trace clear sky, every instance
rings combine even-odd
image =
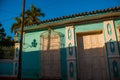
[[[99,10],[101,9],[113,7],[118,6],[120,6],[120,0],[26,0],[26,4],[25,8],[28,9],[32,3],[33,4],[36,6],[36,7],[41,9],[44,14],[45,12],[45,17],[43,18],[40,19],[43,20],[44,20],[58,17],[68,15],[74,14],[76,13],[87,12],[95,10]],[[13,33],[10,32],[10,28],[11,26],[15,21],[14,22],[14,17],[20,16],[18,15],[21,13],[22,9],[21,10],[22,6],[22,0],[0,0],[0,23],[2,23],[3,27],[4,27],[7,34],[8,35],[12,36],[13,38]]]

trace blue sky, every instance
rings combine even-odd
[[[30,5],[33,4],[38,8],[40,8],[41,9],[44,14],[45,12],[45,17],[40,19],[43,20],[44,20],[58,17],[67,15],[76,14],[74,13],[88,12],[90,11],[102,9],[111,7],[120,6],[120,0],[26,0],[26,7],[25,5],[26,10],[29,9]],[[14,34],[10,32],[10,28],[11,26],[15,21],[14,22],[14,17],[20,16],[18,15],[21,13],[22,9],[21,10],[22,6],[22,0],[0,0],[0,23],[2,23],[3,27],[4,27],[7,34],[8,35],[12,36],[12,38]]]

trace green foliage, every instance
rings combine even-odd
[[[14,55],[14,46],[13,48],[14,44],[14,40],[11,40],[13,39],[9,36],[6,36],[6,34],[3,27],[2,28],[2,24],[0,24],[0,59],[13,59]]]
[[[9,36],[5,37],[0,43],[2,47],[3,46],[9,47],[14,46],[14,40],[11,40],[13,39]]]
[[[15,29],[20,27],[21,23],[21,17],[15,17],[14,20],[17,21],[13,24],[12,24],[11,28],[11,32],[15,31]]]
[[[14,57],[14,47],[0,47],[0,59],[13,59]]]
[[[0,24],[0,42],[5,38],[6,34],[3,27],[2,28],[2,24]]]
[[[39,17],[44,17],[45,15],[46,14],[42,13],[40,9],[35,7],[36,6],[32,5],[31,4],[30,9],[26,10],[24,14],[24,26],[30,26],[28,25],[38,24],[41,20],[40,21]],[[11,27],[11,32],[14,32],[12,31],[16,32],[16,29],[20,27],[21,25],[21,16],[23,15],[20,15],[20,17],[15,17],[14,21],[15,20],[16,21]]]
[[[38,17],[42,17],[40,16],[44,17],[44,13],[42,13],[40,9],[37,8],[33,5],[32,4],[29,11],[28,9],[25,13],[25,16],[28,21],[30,24],[30,25],[38,23],[40,20]]]
[[[14,46],[14,40],[11,40],[13,39],[9,36],[6,36],[6,34],[3,27],[2,28],[2,24],[0,24],[0,48],[2,46],[11,47],[9,46]]]

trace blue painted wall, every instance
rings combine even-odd
[[[38,31],[27,32],[25,33],[23,37],[24,37],[23,42],[24,43],[23,46],[22,62],[22,77],[25,78],[31,78],[36,79],[41,78],[41,54],[40,39],[40,35],[45,31],[47,30],[36,30]],[[61,62],[61,70],[62,80],[67,80],[67,69],[66,54],[66,42],[65,44],[66,40],[65,42],[66,37],[65,32],[65,26],[61,26],[60,28],[53,28],[54,31],[57,31],[64,35],[65,36],[61,38],[61,42],[62,44],[60,48]],[[76,33],[88,31],[99,30],[104,30],[104,27],[103,22],[99,22],[99,23],[86,24],[82,25],[77,25],[73,26],[75,27],[74,31],[75,29],[75,43],[76,41]],[[13,63],[11,62],[0,62],[0,75],[13,75]],[[36,42],[36,47],[34,47],[32,46],[32,42],[33,42],[35,38]],[[115,21],[115,26],[120,23],[120,20],[115,20],[114,23]],[[118,39],[118,34],[117,37]]]
[[[82,25],[75,25],[75,31],[76,33],[80,32],[84,32],[96,30],[103,30],[104,26],[103,28],[103,22],[99,22],[99,23],[86,24]]]
[[[10,76],[8,75],[13,75],[13,62],[0,62],[0,75],[5,75]]]
[[[22,57],[22,77],[27,78],[40,78],[40,51],[32,51],[30,52],[23,52]]]
[[[119,28],[120,30],[120,20],[114,20],[115,25],[114,23],[115,26],[115,29]],[[120,47],[119,36],[120,34],[116,32],[117,41],[119,52],[119,56],[120,54]]]
[[[23,72],[22,77],[25,78],[41,78],[41,58],[40,60],[41,54],[40,39],[40,35],[47,30],[42,30],[42,31],[26,32],[26,34],[24,34],[24,36],[23,43],[24,43],[23,47],[23,51],[22,60],[23,58],[22,63],[23,63],[22,66],[22,74]],[[62,28],[55,28],[52,30],[60,32],[63,36],[64,35],[62,38],[61,36],[61,43],[62,43],[60,48],[61,62],[61,72],[62,78],[63,80],[67,80],[67,68],[66,57],[66,53],[65,38],[65,29],[64,27]],[[35,48],[34,46],[33,48],[32,43],[35,38],[37,44]]]
[[[26,32],[26,34],[24,34],[24,36],[23,43],[24,43],[23,47],[22,62],[22,77],[25,78],[37,78],[35,79],[40,78],[41,78],[41,68],[40,59],[41,61],[40,56],[40,34],[44,31],[35,31],[33,32]],[[35,48],[34,46],[33,48],[32,43],[34,40],[35,39],[37,44]]]

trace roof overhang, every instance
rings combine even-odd
[[[52,22],[42,23],[38,25],[25,27],[24,28],[25,33],[27,31],[40,30],[45,29],[51,27],[56,27],[54,28],[58,27],[65,26],[83,24],[92,23],[106,21],[107,20],[120,19],[120,12],[108,12],[110,13],[96,14],[87,16],[83,16],[72,18],[65,19],[61,20],[54,21]]]

